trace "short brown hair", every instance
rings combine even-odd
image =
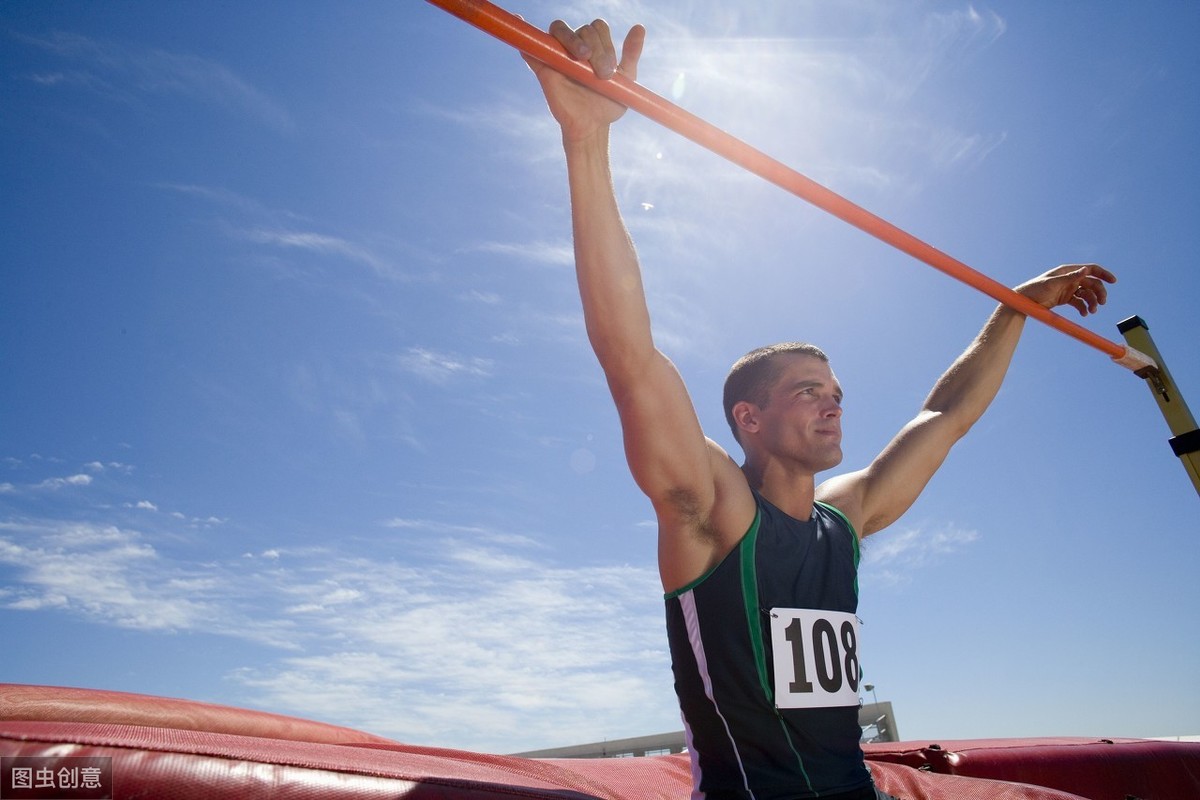
[[[738,402],[747,401],[764,408],[768,402],[770,389],[778,377],[780,370],[776,363],[778,356],[786,354],[799,354],[813,357],[828,363],[828,356],[819,348],[811,344],[799,342],[784,342],[755,349],[744,355],[733,364],[724,383],[723,402],[726,419],[736,441],[740,442],[737,425],[733,417],[733,408]]]

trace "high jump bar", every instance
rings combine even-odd
[[[613,100],[632,109],[844,221],[1002,303],[1104,353],[1120,365],[1135,372],[1158,368],[1154,359],[1132,347],[1111,341],[1057,314],[939,250],[773,158],[658,95],[620,73],[607,80],[598,79],[588,65],[573,60],[553,37],[487,0],[427,0],[438,7]]]

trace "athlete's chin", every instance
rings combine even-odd
[[[843,460],[843,453],[839,445],[827,452],[826,457],[822,462],[820,471],[832,469],[840,465]]]

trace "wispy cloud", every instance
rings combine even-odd
[[[295,127],[290,114],[277,102],[219,62],[199,56],[98,40],[70,32],[60,31],[44,36],[15,35],[17,40],[53,55],[74,66],[69,68],[45,70],[30,74],[29,80],[49,88],[68,86],[82,88],[113,98],[127,101],[134,96],[175,95],[240,112],[276,128],[286,130]]]
[[[922,81],[934,69],[950,67],[955,61],[970,57],[992,45],[1007,32],[1007,23],[1000,15],[989,9],[980,9],[972,4],[962,8],[930,12],[921,18],[923,41],[915,51],[921,55],[917,62],[926,68],[919,76]]]
[[[47,477],[35,482],[20,484],[5,482],[0,485],[0,492],[19,494],[31,492],[56,492],[62,490],[87,487],[93,483],[94,479],[93,475],[102,472],[104,467],[96,462],[83,467],[93,474],[78,473],[62,476]]]
[[[184,577],[199,577],[176,568],[166,569],[155,549],[136,532],[101,523],[35,522],[0,521],[0,561],[18,568],[18,580],[0,592],[0,601],[8,608],[22,610],[58,609],[78,614],[90,619],[127,628],[167,631],[195,628],[215,616],[210,604],[190,593],[172,591],[172,582]]]
[[[272,208],[253,198],[226,188],[196,184],[164,182],[155,184],[155,188],[169,191],[208,202],[219,207],[236,211],[242,219],[270,220],[272,225],[295,224],[299,221],[304,222],[305,218],[293,212],[284,209]]]
[[[282,659],[270,668],[245,669],[235,676],[270,706],[325,715],[416,742],[465,742],[473,748],[503,752],[547,742],[596,737],[596,731],[621,730],[621,718],[660,719],[672,713],[666,658],[662,646],[655,577],[648,570],[608,567],[562,568],[507,551],[486,552],[450,541],[438,544],[444,555],[417,568],[395,562],[351,558],[327,559],[319,580],[291,580],[287,591],[299,601],[292,607],[306,629],[325,631],[334,647]]]
[[[286,249],[305,251],[319,255],[331,255],[367,266],[378,276],[391,279],[402,276],[390,263],[365,247],[342,238],[312,231],[284,229],[255,228],[236,232],[235,235],[253,243]]]
[[[421,347],[412,347],[398,358],[398,364],[402,369],[434,384],[442,385],[459,378],[480,378],[489,377],[492,373],[494,365],[491,360],[477,357],[467,357],[456,354],[439,352]]]
[[[322,263],[346,262],[368,268],[372,274],[384,280],[407,282],[413,277],[398,266],[396,260],[381,252],[379,248],[350,237],[319,230],[319,223],[287,209],[271,207],[251,197],[222,187],[177,183],[159,183],[156,188],[199,200],[218,208],[224,219],[218,224],[221,234],[231,240],[250,244],[257,251],[312,255]],[[292,269],[289,274],[296,275],[297,271]]]
[[[35,489],[56,490],[68,487],[77,487],[89,485],[93,480],[90,475],[82,474],[77,474],[69,476],[63,477],[58,477],[46,479],[35,485]]]
[[[972,544],[981,537],[977,531],[945,524],[932,528],[912,527],[878,534],[866,540],[863,549],[863,572],[870,575],[872,581],[893,585],[907,584],[913,580],[914,573],[927,566],[934,564]]]
[[[534,241],[525,243],[503,242],[486,242],[467,248],[467,252],[481,252],[506,256],[522,262],[544,264],[555,266],[571,266],[574,262],[574,251],[571,242]]]
[[[127,474],[131,472],[133,468],[130,465],[119,462],[111,461],[107,462],[93,461],[84,465],[85,469],[93,473],[102,473],[110,471],[114,471]]]
[[[94,623],[154,633],[205,633],[253,641],[278,653],[238,667],[228,677],[242,689],[245,704],[351,725],[412,742],[506,752],[669,725],[676,719],[655,576],[651,569],[608,565],[561,566],[542,543],[469,521],[392,518],[328,547],[275,546],[252,553],[215,553],[207,547],[202,561],[193,557],[190,533],[172,525],[171,514],[154,514],[140,530],[111,521],[119,511],[103,503],[84,509],[89,521],[7,519],[0,522],[0,560],[13,575],[0,593],[0,606],[16,612],[72,614]]]
[[[452,535],[481,539],[501,546],[518,546],[524,548],[540,546],[537,541],[525,535],[501,532],[489,527],[446,523],[424,519],[392,518],[383,523],[384,527],[412,533],[419,536],[434,536],[440,539],[445,536]]]

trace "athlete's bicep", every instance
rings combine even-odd
[[[832,478],[817,488],[817,498],[841,508],[848,516],[861,537],[877,532],[896,521],[916,500],[944,461],[951,447],[961,435],[944,416],[934,412],[924,411],[906,425],[865,469]]]
[[[715,495],[713,471],[708,456],[706,440],[682,378],[672,363],[656,350],[636,374],[623,379],[609,375],[609,385],[620,417],[627,461],[634,480],[659,511],[677,506],[681,513],[708,516]]]

